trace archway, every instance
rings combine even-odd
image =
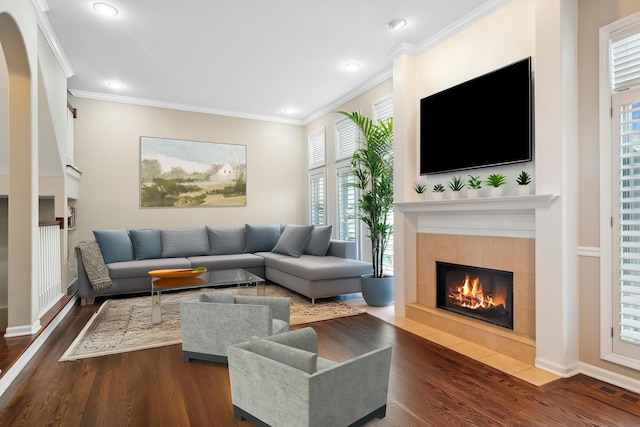
[[[37,255],[36,224],[37,182],[33,178],[37,165],[37,151],[32,129],[32,78],[26,45],[19,27],[14,18],[4,11],[0,16],[0,42],[6,63],[8,88],[7,105],[7,120],[8,128],[6,135],[9,147],[8,166],[8,253],[7,257],[8,273],[8,324],[6,336],[33,334],[40,328],[35,298],[32,298],[33,286],[37,277],[36,265]]]

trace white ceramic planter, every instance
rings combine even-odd
[[[445,193],[443,192],[432,192],[432,200],[443,200],[444,198]]]
[[[501,197],[503,193],[503,188],[501,187],[491,187],[490,189],[490,193],[491,197]]]
[[[530,186],[528,185],[518,185],[517,188],[517,195],[522,196],[530,195]]]
[[[479,197],[480,193],[480,189],[468,189],[467,192],[467,197],[470,199],[475,199]]]
[[[452,191],[451,194],[451,199],[454,200],[460,199],[461,196],[460,195],[461,192],[459,191]]]

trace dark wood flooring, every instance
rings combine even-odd
[[[363,315],[308,324],[318,331],[320,356],[341,361],[389,343],[393,348],[387,415],[384,419],[371,421],[372,426],[640,426],[640,395],[582,375],[556,381],[541,387],[537,387],[396,327],[370,315]],[[49,339],[47,343],[0,398],[0,426],[250,426],[250,422],[240,422],[233,417],[227,365],[198,361],[183,363],[180,345],[67,362],[57,362],[97,307],[77,305]],[[10,344],[5,343],[2,356],[12,353]]]

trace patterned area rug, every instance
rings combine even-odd
[[[147,296],[106,300],[85,326],[78,336],[59,360],[64,361],[71,361],[79,359],[177,344],[181,342],[180,301],[197,299],[199,294],[205,292],[231,291],[235,294],[255,295],[255,288],[241,287],[242,288],[198,289],[174,293],[162,294],[162,323],[155,325],[151,323],[151,298]],[[309,299],[278,285],[268,284],[266,288],[266,296],[285,296],[291,298],[291,325],[297,325],[336,318],[361,314],[363,311],[340,302],[333,298],[317,299],[313,306]]]

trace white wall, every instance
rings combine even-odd
[[[306,223],[307,186],[305,165],[306,145],[302,127],[298,126],[188,112],[81,98],[74,98],[70,101],[79,112],[75,122],[76,165],[81,171],[77,208],[78,240],[93,239],[92,229],[186,227],[206,225],[228,225],[290,223]],[[247,207],[239,207],[140,208],[139,172],[140,136],[145,136],[247,145]]]

